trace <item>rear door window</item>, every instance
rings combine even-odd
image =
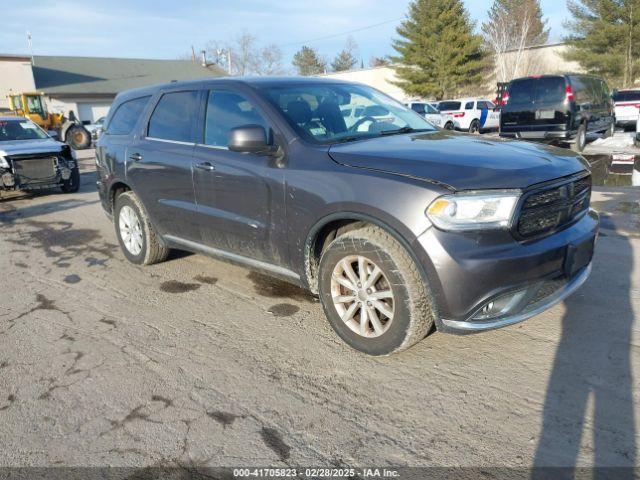
[[[473,101],[471,102],[467,102],[465,106],[465,110],[473,110],[474,106],[474,102]]]
[[[519,104],[524,103],[532,103],[535,98],[535,79],[524,79],[522,80],[517,80],[512,82],[508,88],[509,96],[509,103],[515,103]]]
[[[181,91],[167,93],[163,95],[154,110],[149,121],[147,136],[149,138],[181,142],[194,143],[194,123],[197,117],[198,99],[198,91]]]
[[[566,87],[564,77],[544,77],[536,79],[535,100],[537,102],[560,102],[564,101],[566,94]]]
[[[531,78],[513,81],[509,87],[509,103],[514,103],[519,104],[537,102],[559,102],[564,101],[566,90],[564,77],[542,77],[540,78]]]
[[[118,107],[110,121],[106,131],[108,134],[115,135],[129,135],[133,130],[141,114],[149,100],[150,96],[146,96],[124,102]]]

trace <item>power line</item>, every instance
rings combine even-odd
[[[339,37],[381,26],[387,24],[399,21],[404,19],[404,17],[400,17],[394,19],[385,21],[378,23],[355,29],[343,32],[325,36],[307,40],[295,42],[279,45],[280,48],[283,48],[293,46],[304,45],[314,43],[320,41]]]

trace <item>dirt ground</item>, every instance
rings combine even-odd
[[[90,159],[85,163],[80,194],[3,195],[0,205],[0,466],[262,465],[495,466],[526,467],[533,465],[633,466],[640,460],[640,325],[640,193],[637,188],[602,188],[594,193],[593,206],[605,214],[591,279],[569,301],[519,325],[478,335],[458,336],[435,333],[407,352],[386,358],[370,358],[346,347],[330,329],[315,298],[293,286],[202,256],[175,252],[168,262],[144,268],[128,264],[119,250],[112,225],[100,208]]]

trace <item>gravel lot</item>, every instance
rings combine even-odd
[[[120,253],[112,225],[100,209],[90,157],[84,165],[82,190],[77,194],[14,195],[0,199],[0,438],[0,466],[295,465],[528,466],[532,465],[633,466],[640,460],[640,325],[640,234],[640,189],[598,189],[592,205],[605,214],[591,280],[569,301],[520,325],[479,335],[455,336],[436,333],[407,352],[387,358],[369,358],[346,347],[328,326],[317,300],[298,288],[200,255],[175,253],[167,263],[142,268],[129,264]]]

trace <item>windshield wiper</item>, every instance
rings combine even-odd
[[[397,128],[399,129],[385,130],[378,133],[381,135],[389,135],[400,134],[417,132],[422,131],[426,131],[426,129],[416,129],[412,127],[408,126],[403,126],[405,127]]]

